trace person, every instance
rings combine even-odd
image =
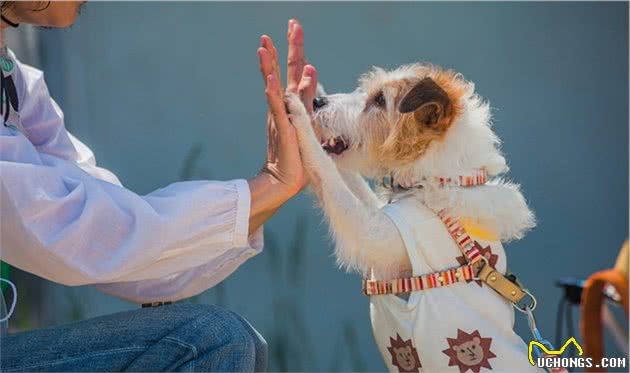
[[[262,225],[286,202],[306,186],[295,132],[285,112],[277,51],[270,37],[262,36],[258,56],[270,110],[267,117],[268,149],[263,169],[253,178],[227,181],[191,181],[175,183],[143,196],[126,189],[112,172],[97,165],[90,149],[65,129],[62,111],[50,96],[42,72],[20,62],[1,41],[2,101],[0,135],[0,241],[1,259],[18,268],[65,285],[93,285],[108,293],[133,302],[152,306],[46,329],[4,334],[0,336],[0,371],[261,371],[266,369],[266,342],[245,319],[230,311],[216,306],[182,303],[159,306],[196,295],[223,280],[247,259],[259,253],[263,247]],[[3,1],[0,5],[2,18],[0,30],[26,23],[45,27],[67,27],[73,24],[84,2]],[[289,20],[287,89],[299,93],[311,111],[317,83],[316,68],[304,63],[303,28],[297,20]]]

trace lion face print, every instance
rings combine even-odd
[[[392,365],[396,366],[399,370],[399,372],[419,372],[419,368],[421,368],[420,360],[416,348],[414,347],[411,339],[407,340],[403,340],[397,332],[396,339],[390,337],[390,346],[387,348],[391,355],[392,359]]]
[[[399,364],[400,368],[401,368],[407,371],[410,371],[414,369],[416,363],[415,358],[412,353],[412,348],[409,346],[404,346],[406,347],[394,348],[394,352],[396,357],[396,359]]]
[[[474,337],[473,340],[465,342],[459,345],[453,345],[451,348],[456,351],[458,360],[463,363],[470,366],[474,365],[478,365],[483,359],[484,355],[483,350],[480,344],[480,340],[478,337]]]
[[[497,357],[490,349],[493,338],[486,338],[482,337],[478,330],[468,333],[458,328],[456,338],[447,338],[448,348],[442,351],[445,354],[450,357],[448,366],[458,366],[460,373],[464,373],[470,370],[474,373],[479,373],[482,367],[492,370],[489,359]]]

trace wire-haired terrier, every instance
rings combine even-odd
[[[511,302],[522,299],[526,294],[505,274],[507,269],[506,255],[500,242],[520,238],[535,225],[535,219],[517,185],[495,178],[509,169],[499,147],[499,139],[491,129],[489,105],[474,92],[474,85],[455,72],[426,64],[414,64],[387,71],[378,68],[360,78],[360,86],[353,93],[325,95],[315,98],[313,117],[309,115],[298,97],[290,93],[286,99],[290,120],[297,130],[302,158],[313,189],[328,220],[336,245],[335,252],[340,265],[364,274],[364,292],[370,296],[372,326],[377,343],[390,371],[479,371],[484,368],[501,371],[536,371],[528,362],[526,345],[513,330],[514,314]],[[380,182],[380,193],[375,193],[365,179]]]

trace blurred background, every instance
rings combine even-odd
[[[328,92],[353,90],[358,75],[374,65],[389,68],[416,61],[427,61],[457,70],[476,83],[477,91],[492,103],[495,127],[511,167],[510,178],[519,183],[538,217],[538,227],[520,241],[506,244],[510,267],[538,298],[537,321],[544,334],[552,340],[557,325],[556,308],[563,294],[553,283],[562,276],[587,277],[590,273],[611,266],[622,243],[628,236],[628,3],[493,3],[323,3],[95,2],[87,5],[75,26],[67,30],[20,29],[8,31],[8,43],[21,59],[44,70],[51,93],[65,111],[67,128],[95,151],[99,164],[114,171],[128,188],[143,194],[179,180],[245,178],[256,174],[265,154],[265,102],[256,57],[259,35],[267,33],[277,41],[281,55],[286,55],[286,20],[297,16],[305,27],[307,52]],[[336,269],[326,228],[310,194],[304,193],[287,204],[265,227],[265,248],[262,254],[250,260],[224,282],[190,301],[223,305],[243,315],[263,334],[270,346],[270,371],[372,371],[385,369],[372,337],[367,298],[361,294],[360,276]],[[11,268],[10,275],[19,288],[17,311],[9,324],[14,331],[49,326],[136,307],[87,287],[70,288],[48,282]],[[530,336],[525,321],[517,316],[517,330],[529,342]],[[569,324],[578,332],[576,316]],[[619,352],[609,345],[611,356]]]

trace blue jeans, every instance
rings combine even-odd
[[[197,372],[230,371],[266,371],[267,350],[265,341],[246,320],[234,313],[221,307],[186,303],[179,303],[159,307],[139,309],[72,323],[57,327],[4,335],[0,337],[0,372],[27,371],[87,371],[91,372],[108,371]]]

